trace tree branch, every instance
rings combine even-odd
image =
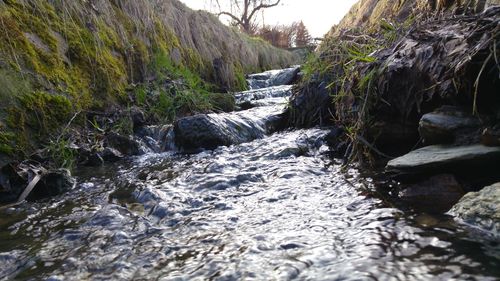
[[[262,1],[260,5],[259,5],[254,8],[248,17],[248,19],[252,19],[256,12],[260,11],[259,10],[273,7],[277,6],[280,2],[282,0],[276,0],[276,2],[271,4],[264,4]]]
[[[243,24],[242,20],[237,17],[234,15],[228,12],[221,12],[216,15],[219,17],[222,15],[225,15],[230,17],[234,20],[240,25],[244,25]]]

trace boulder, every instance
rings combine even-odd
[[[152,126],[144,126],[137,132],[137,136],[143,140],[149,148],[156,152],[162,152],[174,149],[173,132],[173,125],[154,125]]]
[[[294,68],[290,68],[284,69],[273,76],[271,78],[269,81],[269,85],[272,86],[288,85],[292,84],[296,81],[298,74],[300,71],[300,67],[292,67]]]
[[[386,170],[392,172],[414,173],[443,171],[455,171],[464,168],[497,165],[500,161],[500,147],[489,147],[479,144],[477,145],[463,146],[453,147],[440,145],[428,146],[411,152],[401,157],[392,160],[386,165]]]
[[[276,86],[287,85],[293,84],[297,80],[298,74],[300,71],[300,67],[296,67],[288,68],[287,69],[266,71],[266,72],[249,75],[247,80],[251,89],[259,89]]]
[[[35,186],[31,193],[27,196],[26,200],[31,201],[35,201],[41,199],[58,195],[63,193],[71,189],[76,185],[76,181],[71,175],[70,171],[66,169],[50,170],[43,174],[40,180]]]
[[[419,123],[419,129],[420,135],[426,144],[446,144],[456,142],[459,138],[459,134],[464,132],[464,130],[477,131],[481,125],[481,121],[476,117],[474,117],[455,107],[445,106],[434,112],[423,115]],[[473,141],[472,138],[466,138],[470,141]]]
[[[20,171],[12,164],[7,164],[0,169],[0,203],[6,203],[15,201],[19,196],[25,188],[27,179],[25,174]]]
[[[75,179],[71,177],[71,173],[67,169],[50,170],[46,170],[38,164],[29,162],[31,163],[13,164],[8,164],[0,169],[0,203],[11,203],[21,199],[25,199],[29,201],[33,201],[49,197],[58,195],[74,187],[76,183]],[[29,186],[32,181],[34,185],[33,188],[29,193],[23,194],[23,192]],[[22,193],[25,198],[20,198]],[[38,180],[33,180],[38,176]]]
[[[463,189],[454,176],[449,174],[443,174],[435,176],[423,181],[405,186],[403,186],[404,189],[399,192],[399,197],[405,202],[409,204],[414,208],[428,212],[443,212],[448,210],[456,203],[457,203],[464,194]]]
[[[497,183],[484,188],[478,192],[469,192],[447,213],[468,224],[493,233],[496,236],[500,236],[500,183]]]
[[[119,151],[121,154],[130,156],[133,155],[139,155],[141,152],[141,147],[140,143],[131,137],[124,136],[113,132],[111,132],[106,135],[106,140],[108,145],[113,148]]]
[[[99,153],[99,156],[106,162],[116,162],[120,160],[124,157],[119,151],[115,149],[110,147],[106,147],[103,151]]]
[[[175,143],[181,148],[186,150],[209,149],[214,149],[219,146],[228,146],[234,144],[238,144],[263,137],[266,132],[266,128],[264,122],[258,122],[254,120],[233,114],[234,115],[222,114],[202,114],[179,119],[174,125]]]

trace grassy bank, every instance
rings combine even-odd
[[[130,1],[62,1],[2,0],[0,4],[0,128],[0,159],[24,157],[52,136],[58,135],[76,113],[80,113],[71,124],[88,124],[84,113],[88,111],[104,111],[116,108],[126,109],[135,106],[142,107],[154,120],[169,121],[182,114],[206,111],[223,107],[229,102],[211,93],[245,89],[246,85],[244,74],[293,63],[293,55],[221,24],[215,17],[207,13],[192,11],[176,0],[160,1],[146,0]]]

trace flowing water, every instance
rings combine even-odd
[[[0,279],[35,280],[41,279],[62,280],[378,280],[497,280],[500,275],[500,248],[498,240],[459,226],[446,216],[434,216],[398,210],[371,194],[374,187],[370,179],[362,176],[356,169],[343,169],[330,157],[322,139],[329,131],[320,129],[279,132],[250,142],[191,155],[173,152],[151,153],[113,165],[78,170],[78,188],[61,196],[0,211]],[[286,98],[267,89],[270,95],[239,94],[239,101],[254,101],[255,109],[233,113],[237,115],[264,116],[282,108]]]

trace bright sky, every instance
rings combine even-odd
[[[282,0],[279,6],[265,10],[263,17],[265,24],[273,25],[278,24],[289,24],[293,22],[303,20],[309,31],[313,37],[322,37],[333,25],[338,23],[354,4],[358,0]],[[179,0],[194,9],[207,9],[207,0]],[[262,14],[259,18],[262,19]],[[227,0],[220,0],[222,2]]]

